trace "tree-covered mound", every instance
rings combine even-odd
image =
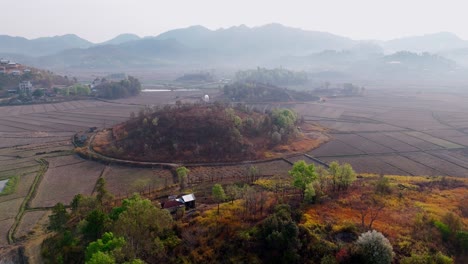
[[[302,71],[300,72],[293,71],[281,68],[271,69],[262,68],[258,68],[254,70],[238,71],[235,76],[236,81],[249,82],[256,82],[275,85],[299,85],[304,84],[308,82],[308,77],[307,73]]]
[[[144,109],[127,121],[97,134],[92,144],[94,151],[109,157],[129,160],[163,162],[181,162],[185,163],[204,162],[223,162],[260,159],[267,157],[267,152],[291,141],[303,137],[297,130],[299,119],[296,113],[287,109],[278,109],[265,114],[252,110],[245,106],[231,107],[217,103],[215,104],[189,104],[149,108]]]
[[[96,86],[97,92],[98,97],[110,99],[115,99],[128,97],[138,95],[141,91],[141,85],[140,81],[136,78],[128,75],[128,78],[117,82],[104,80],[103,82],[101,79],[101,84]]]
[[[224,95],[228,100],[238,102],[283,102],[306,101],[314,101],[319,100],[319,97],[308,92],[298,91],[288,89],[279,87],[273,85],[256,82],[237,82],[224,86]]]

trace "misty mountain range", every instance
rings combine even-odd
[[[207,66],[279,66],[296,67],[320,71],[335,71],[357,73],[374,75],[377,70],[382,74],[391,74],[400,72],[413,73],[452,73],[461,67],[468,66],[468,41],[463,40],[453,34],[445,32],[420,36],[408,37],[387,41],[366,41],[354,40],[325,32],[309,31],[283,26],[279,24],[270,24],[265,26],[249,28],[243,25],[225,29],[211,30],[201,26],[196,26],[168,31],[157,36],[141,38],[133,34],[123,34],[103,43],[92,43],[75,35],[69,35],[39,38],[30,40],[20,37],[0,36],[0,56],[12,59],[22,63],[44,68],[58,69],[71,68],[110,68],[147,67],[158,67],[178,65]]]

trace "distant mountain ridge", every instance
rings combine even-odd
[[[133,41],[142,39],[137,35],[135,34],[124,33],[126,34],[121,34],[109,40],[98,44],[99,45],[118,45],[123,43]]]
[[[69,33],[68,35],[49,37],[43,37],[35,39],[29,40],[25,38],[21,37],[13,37],[5,35],[0,35],[0,53],[9,53],[26,55],[31,56],[40,56],[53,54],[67,49],[78,48],[86,48],[90,47],[94,44],[75,35]]]
[[[243,25],[213,30],[200,26],[195,26],[167,31],[157,36],[141,38],[133,34],[123,34],[102,43],[95,44],[73,35],[69,35],[31,40],[0,35],[0,57],[5,57],[39,67],[46,67],[52,69],[79,68],[93,69],[98,68],[125,68],[178,66],[200,67],[223,66],[243,68],[262,66],[263,67],[276,67],[281,66],[306,69],[319,72],[358,73],[362,76],[374,76],[385,77],[386,74],[422,72],[426,75],[457,70],[457,54],[463,54],[464,65],[468,65],[468,43],[453,34],[445,32],[379,42],[355,40],[325,32],[303,30],[276,24],[270,24],[258,27],[248,27]],[[417,55],[425,51],[445,56],[452,60],[430,55]],[[409,53],[397,53],[405,50]]]
[[[440,33],[428,34],[420,36],[414,36],[396,39],[388,41],[382,43],[383,48],[388,51],[394,52],[399,51],[426,52],[430,52],[432,53],[463,48],[468,48],[468,42],[460,38],[456,35],[452,33],[448,32],[438,32]]]

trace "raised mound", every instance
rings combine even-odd
[[[92,150],[105,156],[126,160],[179,163],[233,162],[237,161],[265,159],[294,152],[307,151],[323,142],[324,136],[313,139],[303,135],[298,129],[300,121],[293,111],[286,109],[278,109],[266,114],[254,111],[244,106],[233,108],[218,104],[208,105],[185,105],[169,106],[143,110],[135,117],[110,129],[97,133],[91,144]],[[307,129],[311,129],[310,124]]]
[[[278,87],[270,84],[266,84],[258,82],[236,82],[231,84],[225,85],[223,91],[225,96],[227,100],[237,102],[292,102],[297,101],[301,102],[312,101],[318,101],[320,98],[312,93],[303,91],[297,91],[289,89]]]

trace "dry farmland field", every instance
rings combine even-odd
[[[422,94],[411,91],[401,91],[393,93],[381,91],[372,91],[366,97],[340,98],[327,101],[322,107],[332,107],[343,110],[343,115],[324,118],[319,109],[316,114],[304,107],[296,108],[309,120],[319,123],[329,128],[333,140],[308,153],[315,157],[327,162],[334,160],[350,163],[359,172],[368,172],[388,174],[423,175],[433,176],[446,175],[464,177],[468,177],[468,111],[468,94],[442,94],[434,93]]]
[[[207,186],[215,182],[235,182],[245,180],[252,165],[257,168],[260,176],[265,177],[275,175],[287,177],[291,164],[299,160],[305,160],[310,163],[330,162],[335,160],[349,163],[360,173],[368,172],[399,175],[424,175],[431,176],[446,175],[464,177],[468,175],[468,95],[419,94],[411,91],[392,92],[369,89],[368,94],[362,97],[333,98],[324,103],[257,104],[258,108],[269,109],[279,106],[293,108],[304,117],[305,122],[318,123],[327,128],[332,140],[309,152],[282,160],[259,163],[224,166],[189,166],[188,184],[192,186],[203,182]],[[135,191],[158,190],[175,184],[178,178],[169,169],[124,167],[113,164],[107,165],[82,159],[74,155],[71,140],[73,134],[94,127],[107,127],[125,120],[133,113],[146,106],[174,103],[178,100],[195,101],[207,93],[213,98],[218,94],[215,90],[206,91],[168,92],[146,92],[136,97],[111,101],[87,100],[49,104],[0,107],[0,180],[15,178],[19,179],[12,194],[0,195],[0,247],[15,239],[23,239],[33,234],[38,222],[44,221],[52,206],[58,202],[68,204],[76,193],[93,194],[97,180],[102,177],[106,180],[109,190],[118,197],[124,197]]]

